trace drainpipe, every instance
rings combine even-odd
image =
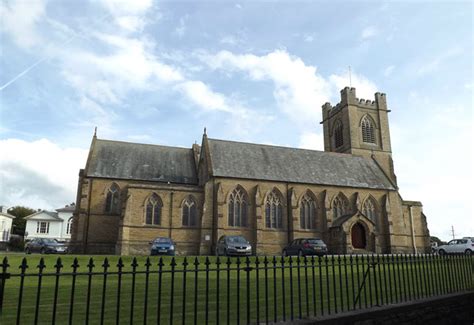
[[[415,232],[413,223],[413,219],[412,206],[409,206],[410,223],[411,227],[412,242],[414,254],[417,254],[417,251],[415,239]]]

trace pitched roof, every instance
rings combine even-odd
[[[76,207],[75,205],[67,205],[67,206],[60,208],[56,209],[56,212],[74,212]]]
[[[316,184],[352,187],[395,190],[395,189],[383,172],[373,160],[348,154],[333,153],[320,151],[299,149],[266,145],[208,139],[212,170],[214,176],[289,182],[296,183]]]
[[[86,176],[93,177],[102,177],[116,179],[130,179],[188,184],[197,184],[197,178],[194,157],[192,149],[145,144],[132,143],[97,139],[92,147],[90,158],[86,172]]]
[[[16,217],[10,214],[2,212],[0,212],[0,215],[5,217],[12,218],[12,219],[16,218]]]
[[[63,219],[59,218],[57,213],[55,212],[54,212],[43,210],[36,212],[25,217],[24,219],[27,220],[31,219],[37,216],[42,214],[46,214],[49,218],[46,220],[55,219],[53,220],[63,221]],[[40,220],[41,220],[41,218],[37,219]]]

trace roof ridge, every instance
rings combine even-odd
[[[151,146],[156,147],[171,148],[175,149],[192,150],[192,148],[183,147],[173,146],[164,145],[158,144],[154,144],[142,143],[125,141],[117,140],[101,139],[97,139],[98,142],[103,142],[118,143],[134,145]]]

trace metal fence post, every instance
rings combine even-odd
[[[6,272],[9,266],[7,257],[4,257],[2,264],[2,272],[0,275],[0,316],[2,315],[3,301],[4,296],[4,292],[5,284],[6,280],[10,278],[10,274]]]

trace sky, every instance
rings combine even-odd
[[[12,206],[21,205],[37,209],[55,209],[75,201],[79,169],[84,167],[95,126],[98,138],[186,147],[201,142],[204,127],[212,138],[324,150],[321,121],[321,106],[328,101],[335,105],[340,99],[339,90],[350,84],[357,89],[357,97],[373,100],[376,91],[387,93],[394,165],[403,200],[421,200],[431,234],[445,240],[450,239],[452,226],[456,236],[474,236],[474,217],[472,201],[474,175],[473,150],[473,42],[473,3],[469,1],[236,1],[68,0],[0,0],[0,205]]]

